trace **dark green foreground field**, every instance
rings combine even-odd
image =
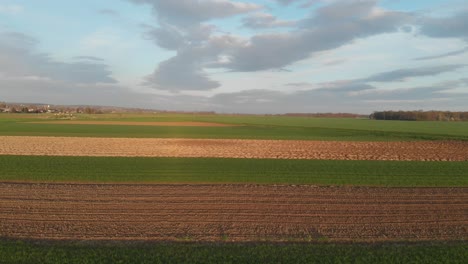
[[[25,242],[5,241],[0,243],[0,263],[16,264],[23,263],[107,263],[111,264],[120,263],[198,263],[202,264],[219,263],[354,263],[439,263],[463,264],[468,260],[468,246],[464,244],[436,243],[406,244],[269,244],[260,243],[252,244],[222,244],[172,243],[146,244],[102,244],[92,245],[83,243],[59,242]]]
[[[0,156],[0,181],[66,182],[105,183],[240,183],[267,184],[301,184],[324,185],[346,185],[400,187],[468,187],[468,162],[387,161],[355,161],[333,160],[290,160],[268,159],[237,159],[215,158],[153,158],[131,157],[65,157],[43,156]]]

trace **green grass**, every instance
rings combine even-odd
[[[178,243],[136,244],[99,244],[89,245],[69,242],[53,243],[41,243],[10,241],[0,241],[0,263],[16,264],[23,263],[74,263],[78,264],[103,263],[110,263],[114,264],[123,263],[228,263],[373,263],[453,263],[468,263],[468,245],[460,243],[380,244],[270,244],[266,243],[254,244],[216,244]]]
[[[79,119],[90,120],[88,119],[105,121],[106,120],[120,121],[119,120],[144,122],[147,121],[196,121],[215,122],[233,124],[255,125],[276,126],[297,127],[320,128],[373,131],[410,133],[436,135],[468,136],[468,122],[447,122],[425,121],[412,122],[404,121],[383,121],[363,119],[343,118],[318,118],[298,117],[276,116],[262,116],[246,115],[242,116],[228,115],[182,115],[168,114],[120,115],[116,114],[114,115],[85,115],[79,116]]]
[[[31,156],[0,156],[0,180],[7,181],[66,182],[75,182],[158,183],[247,183],[270,184],[306,184],[329,185],[394,186],[468,186],[468,162],[423,162],[391,161],[352,161],[245,159],[199,158],[156,158],[96,157],[53,157]]]
[[[256,116],[198,115],[143,114],[139,115],[78,115],[77,120],[152,122],[159,121],[195,121],[214,122],[234,124],[241,124],[241,127],[161,127],[139,126],[99,125],[36,124],[26,123],[32,121],[51,121],[50,116],[46,115],[14,115],[0,114],[0,135],[41,136],[107,137],[172,138],[176,137],[193,138],[282,139],[310,140],[397,141],[430,140],[468,140],[468,122],[415,122],[393,121],[381,121],[358,119],[308,118],[300,117]]]

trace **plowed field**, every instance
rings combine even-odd
[[[99,185],[0,183],[0,236],[14,238],[58,239],[186,241],[263,241],[378,241],[401,240],[468,240],[468,188],[380,188],[250,185]]]
[[[64,156],[124,156],[157,157],[201,157],[224,158],[252,158],[307,159],[346,160],[396,160],[429,161],[468,161],[468,142],[446,141],[402,142],[355,142],[321,141],[271,140],[201,139],[170,139],[136,138],[88,138],[56,137],[27,137],[1,136],[0,141],[0,155],[41,155]]]

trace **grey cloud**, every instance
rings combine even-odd
[[[446,96],[440,93],[452,88],[450,87],[438,85],[424,87],[404,88],[388,90],[381,90],[381,89],[366,91],[366,93],[356,95],[362,100],[422,100],[432,98],[441,98]]]
[[[283,93],[269,90],[258,89],[256,90],[248,90],[239,92],[218,94],[212,97],[211,101],[219,105],[246,105],[250,104],[254,105],[260,103],[273,103],[285,96]]]
[[[276,2],[277,2],[284,5],[288,5],[295,2],[299,2],[301,0],[276,0]]]
[[[326,61],[321,65],[328,66],[332,66],[341,64],[347,61],[346,59],[337,59],[333,60]]]
[[[299,112],[345,112],[351,109],[357,112],[371,113],[374,110],[365,109],[365,105],[361,110],[360,99],[349,96],[345,93],[338,93],[322,90],[314,90],[298,91],[293,93],[289,93],[267,90],[248,90],[239,92],[218,94],[209,99],[216,111],[225,112],[252,113],[276,113]]]
[[[172,50],[177,50],[185,45],[186,41],[183,35],[177,28],[172,27],[168,26],[164,28],[160,28],[148,27],[146,28],[150,28],[145,34],[145,38],[149,39],[154,41],[156,45],[165,49]]]
[[[75,56],[74,59],[81,60],[97,61],[102,62],[105,60],[103,59],[98,57],[92,56]]]
[[[323,91],[335,93],[338,92],[350,92],[365,91],[377,89],[373,86],[368,84],[350,81],[340,81],[342,82],[337,82],[322,84],[321,83],[322,87],[314,90],[315,91]]]
[[[468,8],[451,17],[437,18],[427,17],[422,19],[421,23],[422,25],[420,30],[422,34],[430,37],[441,38],[451,38],[451,37],[468,39]]]
[[[17,33],[0,33],[0,73],[7,76],[34,76],[40,78],[47,78],[55,80],[60,80],[79,83],[115,83],[116,81],[111,77],[111,73],[107,65],[93,61],[80,61],[69,63],[57,61],[53,60],[48,54],[40,53],[35,52],[36,40],[23,34]]]
[[[224,0],[213,0],[197,1],[195,5],[193,1],[131,0],[136,3],[144,3],[151,4],[157,16],[161,27],[151,29],[145,36],[155,41],[157,45],[166,49],[177,50],[177,54],[175,58],[160,64],[154,75],[146,80],[149,85],[152,81],[158,89],[165,89],[162,84],[172,88],[182,89],[180,79],[175,72],[177,63],[186,63],[190,66],[181,65],[181,76],[192,77],[194,81],[187,80],[183,83],[191,86],[183,89],[187,90],[200,89],[204,90],[213,88],[217,82],[209,80],[207,75],[202,73],[204,68],[221,68],[242,72],[281,69],[293,63],[307,58],[314,53],[333,49],[349,43],[358,38],[362,38],[378,34],[397,31],[409,17],[406,13],[382,11],[375,15],[376,1],[356,1],[336,2],[320,8],[309,18],[301,21],[300,26],[294,30],[284,33],[256,35],[248,39],[226,35],[222,36],[213,36],[214,29],[200,23],[212,18],[225,17],[235,14],[248,12],[256,10],[259,6]],[[178,79],[173,79],[174,85],[170,85],[170,77],[164,77],[159,72],[166,72],[166,68],[170,68],[170,76]],[[261,26],[274,25],[277,21],[271,17]],[[225,6],[226,8],[218,12],[213,11]],[[191,54],[182,58],[177,58],[183,54]],[[165,80],[158,81],[161,77]],[[230,41],[220,41],[222,39]]]
[[[181,54],[161,63],[154,73],[146,78],[146,85],[162,90],[176,91],[189,90],[210,90],[219,87],[220,83],[210,80],[202,70],[198,62],[189,55]]]
[[[406,109],[409,110],[421,109],[430,110],[436,109],[447,110],[464,110],[468,94],[451,94],[445,92],[451,88],[444,83],[426,87],[412,87],[403,89],[383,90],[372,86],[366,85],[347,84],[343,81],[340,86],[340,83],[322,85],[335,86],[334,88],[329,88],[323,87],[318,89],[304,90],[288,93],[269,90],[249,90],[237,92],[218,94],[208,99],[214,110],[224,112],[260,113],[313,112],[347,112],[351,111],[359,113],[367,114],[377,110],[382,110],[395,109],[395,105],[402,110]],[[458,80],[453,83],[462,82]],[[282,108],[277,108],[279,104]]]
[[[130,0],[131,2],[151,5],[160,25],[159,29],[152,27],[146,32],[145,37],[152,40],[159,46],[166,49],[178,51],[176,56],[161,63],[152,75],[146,77],[145,84],[157,89],[174,91],[187,90],[208,90],[220,87],[219,83],[210,79],[204,71],[204,65],[210,63],[206,60],[211,60],[211,64],[215,64],[220,52],[217,46],[217,39],[211,36],[216,27],[201,23],[218,18],[224,18],[257,10],[261,8],[259,5],[248,3],[225,0],[202,0],[198,1],[186,0]]]
[[[430,56],[416,58],[413,60],[429,60],[443,58],[458,55],[468,52],[468,47],[466,47],[464,48],[459,50],[448,52],[447,53]]]
[[[323,0],[277,0],[275,1],[281,4],[286,6],[291,4],[300,3],[301,3],[300,7],[305,8],[307,8]]]
[[[48,103],[61,104],[97,104],[112,105],[119,104],[123,106],[129,104],[125,100],[137,99],[138,95],[132,94],[127,90],[115,84],[116,82],[112,77],[107,65],[103,64],[100,58],[88,56],[81,56],[75,57],[76,62],[62,62],[54,60],[47,54],[36,52],[37,40],[21,33],[5,33],[0,33],[0,88],[0,98],[7,101]]]
[[[203,68],[217,67],[220,54],[231,46],[237,45],[236,39],[229,36],[217,36],[209,38],[209,40],[199,43],[196,41],[190,42],[186,42],[183,47],[177,51],[177,55],[161,63],[152,75],[146,77],[145,84],[154,88],[162,90],[176,91],[189,90],[211,90],[221,86],[219,82],[211,80],[204,71]]]
[[[358,80],[364,82],[388,82],[403,81],[408,78],[414,77],[431,76],[453,71],[468,66],[465,64],[456,64],[452,65],[433,66],[417,68],[405,69],[401,69],[382,73],[371,76],[369,78]]]
[[[296,82],[294,83],[289,83],[285,84],[285,86],[298,87],[303,87],[310,86],[313,84],[306,82]]]
[[[158,97],[151,95],[132,92],[124,87],[113,84],[80,84],[62,81],[29,79],[25,78],[13,78],[5,79],[0,77],[0,99],[11,102],[25,102],[38,103],[78,105],[100,105],[113,106],[150,108],[158,105]]]
[[[302,35],[287,33],[283,34],[265,34],[252,37],[249,42],[245,42],[242,46],[235,47],[231,53],[230,60],[219,66],[221,67],[226,68],[236,71],[243,72],[266,70],[278,68],[282,68],[292,63],[306,58],[311,49],[307,47]]]
[[[313,16],[300,22],[300,29],[286,33],[256,35],[250,39],[248,43],[238,47],[232,53],[232,60],[222,66],[235,71],[258,71],[284,67],[293,63],[307,58],[314,53],[334,49],[351,42],[356,39],[383,33],[395,32],[409,20],[411,16],[405,13],[399,12],[382,11],[377,14],[373,13],[376,7],[376,1],[357,1],[337,2],[327,6],[319,8]]]
[[[258,5],[249,3],[226,0],[200,0],[196,1],[190,0],[128,0],[138,4],[148,4],[152,6],[154,12],[159,20],[163,22],[181,26],[187,26],[218,18],[224,18],[261,9],[262,7]]]
[[[297,21],[287,20],[281,20],[274,16],[270,14],[266,13],[256,13],[244,18],[242,21],[244,27],[246,27],[256,29],[268,28],[283,27],[291,27],[296,25]]]

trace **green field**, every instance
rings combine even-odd
[[[191,121],[213,122],[242,125],[237,127],[161,127],[139,126],[99,125],[34,124],[28,122],[52,121],[56,118],[52,115],[24,115],[0,114],[0,135],[33,136],[62,136],[85,137],[118,137],[161,138],[177,137],[182,138],[214,138],[247,139],[276,139],[360,141],[402,141],[425,140],[468,140],[468,122],[416,122],[394,121],[381,121],[362,119],[305,118],[305,117],[266,116],[195,115],[151,114],[133,115],[129,114],[99,115],[78,115],[75,120],[148,122]]]
[[[164,244],[146,244],[120,245],[116,244],[102,245],[89,245],[69,242],[53,243],[36,243],[30,242],[0,241],[0,263],[16,264],[23,263],[75,263],[79,264],[92,263],[107,263],[111,264],[120,263],[208,263],[330,263],[444,263],[459,264],[468,262],[468,245],[462,244],[427,243],[415,244],[339,244],[335,245],[327,244],[198,244],[194,243]]]
[[[228,183],[341,185],[396,187],[468,187],[468,162],[370,161],[246,159],[197,158],[86,157],[18,156],[0,156],[0,181],[103,183],[203,183],[224,184]],[[111,243],[83,241],[79,242],[11,241],[0,238],[0,263],[326,263],[468,263],[468,246],[465,242],[451,243],[436,242],[432,243],[337,244],[329,243],[257,243],[253,244],[233,243]],[[425,122],[379,121],[363,119],[337,119],[273,116],[185,115],[167,114],[130,114],[78,115],[75,120],[151,122],[187,121],[212,122],[243,125],[235,127],[168,127],[101,125],[34,124],[26,122],[54,121],[55,117],[51,115],[0,114],[0,135],[17,136],[117,137],[160,138],[200,138],[322,140],[357,141],[468,140],[468,122]]]
[[[423,162],[389,161],[290,160],[262,159],[185,158],[173,158],[77,157],[12,156],[0,156],[0,181],[70,182],[123,183],[234,183],[340,185],[383,186],[468,186],[468,162]]]

